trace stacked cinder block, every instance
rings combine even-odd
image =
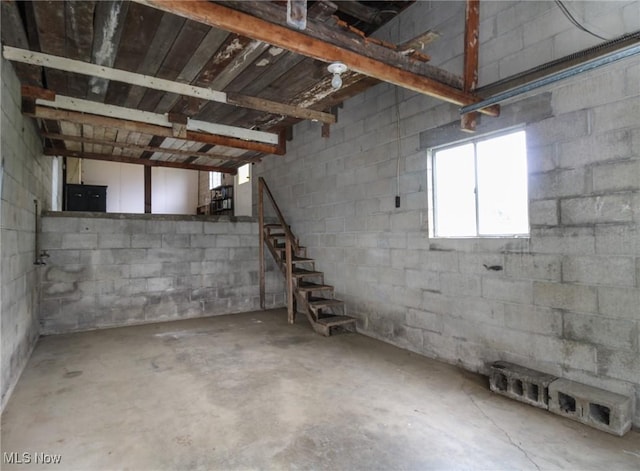
[[[554,413],[583,423],[606,432],[621,436],[630,430],[632,423],[632,401],[629,397],[561,378],[517,365],[509,362],[499,361],[490,365],[490,389],[494,392],[531,405],[548,410]]]
[[[491,365],[490,383],[490,387],[492,391],[516,400],[527,403],[531,405],[545,409],[549,409],[549,385],[558,378],[554,376],[550,375],[507,362],[498,361]]]
[[[630,398],[624,396],[564,379],[559,379],[550,384],[549,390],[550,397],[549,410],[554,413],[586,424],[598,429],[621,436],[631,429],[632,405]]]

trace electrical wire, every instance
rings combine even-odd
[[[401,148],[401,133],[400,124],[399,101],[399,87],[394,85],[395,93],[396,122],[397,138],[397,154],[396,177],[396,185],[397,191],[396,196],[400,197],[400,170]]]
[[[580,23],[571,13],[561,0],[555,0],[555,2],[562,12],[567,18],[571,23],[579,29],[593,36],[602,40],[607,41],[608,39],[590,30]]]

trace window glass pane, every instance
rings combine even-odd
[[[435,192],[434,196],[435,214],[435,235],[441,237],[464,236],[476,236],[475,178],[474,159],[474,147],[472,143],[436,151],[434,158],[434,176]]]
[[[525,131],[515,133],[477,142],[478,218],[479,234],[484,235],[528,234],[528,204],[526,146]]]

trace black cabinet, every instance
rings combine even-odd
[[[105,212],[106,208],[107,186],[93,185],[66,184],[66,206],[65,210],[70,211]]]

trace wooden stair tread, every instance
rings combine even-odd
[[[264,224],[264,227],[267,228],[281,228],[282,226],[281,224],[277,223],[272,223],[268,224]]]
[[[324,284],[319,284],[308,282],[304,282],[300,281],[297,287],[297,289],[300,291],[306,292],[310,291],[323,290],[333,290],[334,288],[333,286]]]
[[[298,268],[294,268],[292,272],[293,276],[295,277],[318,276],[323,275],[323,272],[309,270]]]
[[[308,263],[315,262],[315,259],[294,255],[292,258],[292,262],[295,263]]]
[[[293,264],[300,263],[311,263],[315,262],[315,259],[300,256],[294,255],[292,258],[292,262]],[[282,264],[286,264],[286,257],[283,256],[281,260]]]
[[[330,327],[341,325],[344,325],[356,322],[356,319],[351,317],[345,316],[332,316],[328,317],[322,318],[316,321],[316,322],[325,326]]]
[[[284,243],[276,243],[272,245],[274,245],[274,249],[279,250],[286,250],[286,244]],[[301,250],[307,248],[303,246],[297,246],[299,247],[297,248]]]
[[[314,297],[310,297],[308,302],[310,307],[313,309],[317,309],[325,307],[335,306],[339,306],[344,304],[343,300]]]

